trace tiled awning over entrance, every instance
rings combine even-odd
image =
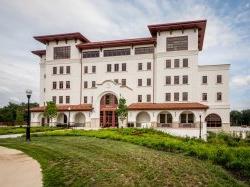
[[[91,111],[92,109],[92,105],[90,104],[82,104],[78,105],[57,105],[57,110],[60,111],[68,111],[68,110],[70,106],[70,111]],[[31,112],[43,112],[45,108],[45,106],[40,106],[42,107],[37,107],[31,108]]]
[[[188,103],[132,103],[132,104],[128,106],[128,110],[192,110],[197,109],[195,110],[203,109],[201,110],[208,109],[208,106],[200,103],[190,102]]]

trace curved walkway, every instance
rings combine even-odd
[[[10,149],[3,147],[0,146],[0,186],[3,187],[41,187],[42,185],[42,176],[40,166],[38,162],[32,158],[28,156],[22,152],[14,149]]]

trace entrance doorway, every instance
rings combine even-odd
[[[118,118],[116,112],[115,113],[118,103],[118,101],[115,95],[111,94],[107,94],[103,96],[102,97],[100,103],[100,125],[102,128],[111,127],[117,127],[118,125]]]

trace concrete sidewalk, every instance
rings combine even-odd
[[[0,186],[3,187],[41,187],[42,185],[42,175],[39,163],[35,160],[22,152],[14,149],[10,149],[3,147],[0,146]]]

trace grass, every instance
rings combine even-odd
[[[0,135],[13,134],[21,134],[26,132],[26,128],[24,127],[0,127]],[[40,132],[51,131],[60,129],[62,128],[52,127],[31,127],[31,133]]]
[[[227,172],[219,166],[213,165],[211,162],[198,160],[194,158],[185,156],[181,154],[159,151],[136,145],[129,143],[83,136],[39,136],[33,136],[31,143],[26,143],[23,138],[9,139],[4,139],[0,141],[1,146],[18,149],[38,160],[41,165],[43,174],[43,180],[44,186],[244,186],[244,184],[236,180]],[[84,131],[61,131],[62,134],[69,133],[88,133]],[[94,131],[98,134],[106,132],[119,134],[119,131],[114,131]],[[55,132],[47,132],[47,134],[55,134]],[[89,131],[89,135],[94,133],[93,131]],[[128,136],[123,134],[124,138]]]

